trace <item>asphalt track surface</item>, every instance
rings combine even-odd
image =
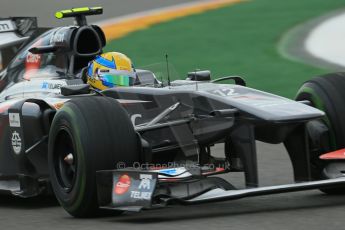
[[[93,219],[76,219],[71,217],[62,209],[54,198],[44,197],[35,198],[26,200],[7,196],[0,196],[0,229],[65,229],[81,230],[96,229],[160,229],[164,230],[173,229],[233,229],[237,230],[246,229],[258,230],[263,229],[267,230],[274,229],[311,229],[316,230],[345,229],[344,213],[345,207],[345,196],[327,196],[318,191],[309,191],[269,196],[258,197],[226,202],[184,207],[178,206],[165,209],[146,211],[139,213],[129,213],[118,217],[112,216]],[[42,26],[50,26],[55,20],[51,15],[55,10],[79,6],[103,5],[107,11],[103,17],[93,17],[93,22],[116,16],[120,16],[149,9],[170,5],[187,1],[167,0],[117,0],[97,1],[67,0],[53,1],[31,0],[1,0],[0,16],[38,16]],[[258,156],[260,179],[260,185],[270,185],[288,183],[292,183],[292,171],[287,154],[281,145],[269,145],[258,143]],[[240,185],[243,180],[242,175],[237,173],[231,176],[224,176],[236,185]],[[54,25],[60,24],[55,21]]]

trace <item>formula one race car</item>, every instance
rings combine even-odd
[[[37,28],[35,18],[16,18],[0,19],[0,54],[1,58],[0,87],[0,191],[22,197],[30,197],[52,192],[66,211],[75,217],[85,217],[94,215],[104,208],[121,211],[135,211],[177,204],[185,205],[242,198],[253,196],[313,189],[320,189],[327,193],[345,193],[344,163],[345,155],[345,106],[345,74],[339,73],[315,78],[305,83],[298,92],[296,101],[246,87],[243,79],[234,75],[211,80],[209,71],[190,72],[186,80],[169,81],[166,85],[153,71],[136,69],[137,83],[131,87],[117,87],[95,92],[85,81],[83,74],[88,63],[101,53],[106,41],[100,26],[87,25],[85,16],[102,13],[101,7],[64,10],[55,15],[60,18],[75,17],[77,25],[50,29]],[[259,188],[256,152],[256,140],[271,144],[284,143],[290,157],[294,172],[295,184],[264,187]],[[246,189],[236,189],[232,183],[214,175],[234,172],[244,172]],[[215,145],[223,145],[222,157],[215,157],[211,148]],[[236,84],[223,84],[227,80],[232,80]]]

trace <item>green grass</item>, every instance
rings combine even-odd
[[[278,52],[277,45],[282,36],[291,28],[305,21],[337,9],[345,7],[345,2],[341,0],[253,0],[224,8],[156,25],[148,29],[135,32],[123,38],[110,42],[106,49],[126,53],[134,62],[137,67],[164,61],[164,56],[166,52],[181,74],[196,69],[211,69],[213,78],[230,75],[241,75],[247,80],[248,86],[275,93],[284,96],[293,97],[301,84],[310,77],[332,71],[319,69],[305,64],[291,61],[283,58]]]

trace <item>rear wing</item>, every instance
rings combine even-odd
[[[14,44],[21,43],[31,36],[33,32],[37,29],[37,19],[34,17],[14,17],[10,18],[0,18],[0,48],[7,46],[10,46]]]
[[[12,17],[10,18],[0,18],[0,71],[5,68],[17,52],[22,44],[29,39],[32,34],[37,30],[37,19],[34,17]]]

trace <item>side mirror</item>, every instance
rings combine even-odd
[[[65,96],[78,95],[85,94],[89,94],[90,92],[90,85],[88,84],[81,84],[77,85],[70,85],[62,86],[61,89],[61,94]]]
[[[210,81],[211,79],[211,72],[208,70],[203,70],[205,71],[200,71],[188,72],[187,79],[185,80],[198,81]]]
[[[56,52],[58,48],[58,47],[50,45],[46,46],[42,46],[34,47],[29,49],[29,52],[33,54],[40,54],[49,53]]]

